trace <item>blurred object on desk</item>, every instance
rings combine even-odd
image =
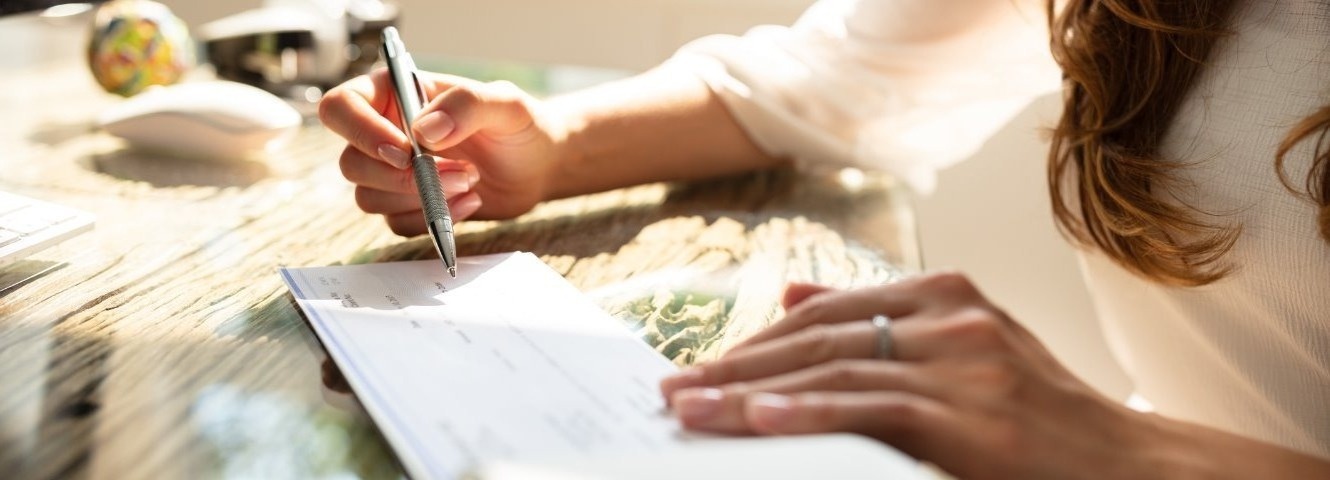
[[[231,81],[200,81],[164,87],[156,87],[104,110],[98,118],[98,125],[108,132],[125,139],[135,148],[170,155],[177,158],[218,160],[227,161],[260,157],[278,147],[295,134],[302,121],[301,115],[283,100],[255,87]]]
[[[102,0],[83,2],[70,2],[66,0],[6,0],[0,3],[0,16],[44,10],[41,15],[47,17],[55,17],[73,15],[84,12],[90,9],[93,4]]]
[[[92,17],[92,8],[101,1],[82,3],[71,3],[60,0],[0,0],[0,71],[6,71],[14,68],[54,62],[66,63],[72,59],[78,59],[86,56],[88,27]]]
[[[4,271],[9,265],[30,255],[77,235],[91,230],[94,222],[93,216],[85,212],[62,206],[0,191],[0,272]],[[1,291],[10,285],[0,284]]]
[[[148,0],[114,0],[97,8],[87,51],[89,67],[97,81],[106,91],[124,96],[132,96],[151,86],[177,83],[195,64],[194,45],[185,24],[164,5]]]
[[[87,212],[4,191],[0,185],[0,297],[11,291],[66,265],[67,259],[19,262],[30,256],[46,250],[64,241],[91,230],[95,219]],[[3,0],[0,6],[0,45],[22,45],[26,53],[42,56],[47,48],[68,54],[50,56],[55,60],[63,56],[73,58],[77,53],[72,49],[60,49],[62,45],[74,45],[70,42],[21,42],[28,28],[56,31],[75,28],[85,28],[94,2],[70,2],[59,0]],[[0,69],[7,67],[6,61],[24,62],[24,54],[0,50]]]
[[[215,67],[218,77],[252,85],[289,98],[316,101],[324,91],[350,78],[368,72],[377,59],[380,31],[396,23],[398,10],[395,5],[376,0],[268,0],[262,8],[249,10],[205,24],[200,29],[208,61]]]

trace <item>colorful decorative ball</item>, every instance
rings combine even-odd
[[[88,52],[89,66],[98,83],[109,92],[130,97],[152,85],[165,85],[175,83],[195,64],[195,48],[184,23],[162,4],[146,0],[113,0],[102,5],[96,13]]]

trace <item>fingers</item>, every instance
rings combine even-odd
[[[355,199],[357,206],[367,213],[386,215],[391,215],[410,212],[418,212],[422,210],[420,198],[417,194],[407,194],[383,191],[366,187],[356,187],[355,192]]]
[[[413,211],[385,215],[385,220],[391,231],[398,235],[409,237],[423,234],[427,232],[427,228],[423,219],[423,212],[418,208]],[[456,221],[471,217],[482,205],[482,200],[476,192],[468,192],[459,196],[448,199],[449,208],[452,218]]]
[[[940,396],[941,390],[934,380],[917,368],[912,368],[900,363],[868,360],[840,360],[752,382],[737,383],[718,388],[685,389],[677,392],[671,402],[682,423],[688,428],[731,433],[747,433],[751,431],[745,416],[745,405],[753,395],[768,393],[789,393],[813,391],[850,391],[899,390],[929,397]]]
[[[879,439],[919,458],[935,458],[934,452],[949,446],[937,444],[940,439],[956,438],[964,434],[954,413],[941,403],[921,396],[899,391],[865,391],[861,392],[813,392],[790,395],[760,394],[750,396],[744,407],[744,417],[754,432],[764,434],[804,434],[834,432],[852,432]]]
[[[408,140],[402,131],[391,82],[386,69],[381,68],[346,82],[325,94],[319,105],[319,118],[326,127],[348,141],[349,145],[372,158],[400,168],[406,168],[410,160]],[[479,85],[479,82],[454,76],[421,72],[421,76],[427,95],[433,96],[459,85]]]
[[[389,115],[397,116],[396,109],[392,104],[392,90],[385,71],[379,70],[370,74],[354,78],[329,91],[319,103],[319,118],[326,127],[347,140],[349,145],[371,158],[402,168],[409,164],[408,143],[405,135]]]
[[[399,169],[374,159],[355,148],[348,148],[343,151],[339,164],[343,176],[358,186],[381,191],[400,194],[417,194],[413,171],[409,169]],[[479,172],[473,164],[459,160],[435,157],[436,166],[445,195],[458,195],[471,189],[479,180]],[[396,212],[365,209],[371,213],[394,213]]]
[[[839,359],[872,358],[876,344],[877,329],[868,322],[851,323],[813,326],[784,338],[761,344],[726,356],[713,362],[693,367],[662,380],[661,389],[666,398],[672,397],[673,393],[684,388],[719,385],[768,377]]]
[[[879,314],[899,319],[926,309],[946,310],[975,305],[991,306],[964,275],[954,272],[940,272],[915,276],[890,284],[844,291],[827,290],[810,294],[794,305],[781,320],[736,345],[730,352],[735,352],[766,341],[783,336],[815,324],[837,323],[866,319]],[[794,296],[813,290],[805,286],[793,287],[798,289]]]
[[[364,212],[384,215],[386,222],[392,231],[401,236],[415,236],[425,233],[427,229],[423,217],[419,195],[414,190],[414,185],[411,193],[391,192],[358,185],[355,191],[355,202]],[[478,211],[482,204],[481,199],[477,193],[451,184],[455,182],[446,179],[460,174],[457,172],[442,172],[440,176],[445,189],[445,196],[448,200],[450,215],[455,222],[471,217]],[[470,186],[475,186],[476,178],[471,176]]]
[[[805,390],[798,393],[758,392],[730,397],[726,393],[715,390],[698,392],[696,397],[680,398],[676,401],[693,409],[708,403],[712,416],[705,420],[696,419],[700,412],[680,413],[681,421],[691,428],[727,433],[752,433],[768,435],[786,435],[837,432],[857,433],[883,441],[917,458],[935,459],[958,446],[947,439],[963,438],[967,434],[956,415],[944,402],[906,390],[857,388],[849,391],[827,390]]]
[[[660,387],[663,395],[670,400],[675,392],[685,389],[754,381],[767,377],[791,372],[824,363],[847,359],[871,359],[875,356],[879,331],[869,320],[836,324],[816,325],[792,334],[730,353],[715,361],[694,366],[661,380]],[[991,348],[1003,341],[1002,333],[981,318],[967,323],[924,321],[894,322],[890,328],[895,347],[892,356],[893,360],[914,362],[946,357],[960,352]]]
[[[896,318],[904,317],[918,309],[921,302],[894,284],[844,291],[828,290],[808,296],[788,311],[785,317],[733,347],[727,354],[735,354],[749,347],[796,332],[811,325],[839,323],[868,319],[875,315],[883,314]]]
[[[867,320],[847,322],[813,325],[793,333],[731,352],[712,362],[695,366],[662,380],[660,385],[663,395],[668,399],[681,389],[723,385],[738,382],[748,382],[837,360],[874,358],[880,330]],[[976,306],[945,315],[946,319],[933,318],[934,313],[917,314],[892,323],[889,332],[895,345],[892,360],[915,362],[949,358],[956,355],[989,355],[1002,351],[1010,341],[1004,325],[991,311]]]
[[[323,385],[327,388],[335,392],[346,394],[351,394],[351,387],[341,372],[330,358],[325,358],[321,365],[321,377]]]
[[[493,133],[499,135],[512,135],[531,128],[534,123],[528,95],[510,82],[499,82],[458,85],[443,92],[426,105],[421,115],[412,126],[417,137],[423,146],[436,151],[451,147],[479,132]]]
[[[1073,397],[1062,396],[1047,402],[1047,391],[1064,392],[1074,380],[1024,329],[982,295],[970,281],[956,272],[918,276],[892,285],[847,291],[834,291],[806,285],[793,286],[786,292],[787,318],[717,361],[695,367],[662,381],[662,391],[686,428],[732,433],[791,434],[854,432],[877,438],[919,458],[955,468],[968,462],[967,443],[977,435],[997,438],[996,443],[1020,442],[1007,433],[1020,423],[1009,418],[1028,409],[1037,417]],[[882,332],[889,332],[895,345],[890,360],[870,360]],[[882,313],[897,319],[885,331],[864,319]]]
[[[384,215],[385,221],[393,233],[405,237],[412,237],[424,234],[429,230],[423,220],[423,212],[419,210],[414,211],[388,215]]]
[[[816,294],[833,290],[832,288],[819,285],[802,283],[791,283],[786,288],[783,294],[781,303],[783,308],[787,310],[791,309],[806,299]]]

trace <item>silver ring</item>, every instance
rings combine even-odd
[[[877,339],[875,353],[875,358],[885,360],[889,360],[892,356],[894,344],[891,332],[891,327],[892,319],[888,316],[879,314],[872,317],[872,323],[877,332]]]

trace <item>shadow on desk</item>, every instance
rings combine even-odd
[[[786,284],[796,281],[846,287],[886,283],[904,274],[890,258],[883,239],[899,236],[896,232],[883,230],[892,200],[884,184],[846,189],[786,168],[703,182],[652,185],[548,203],[525,216],[508,222],[460,222],[456,239],[460,256],[520,251],[533,252],[673,362],[683,365],[710,359],[767,325],[780,314],[779,299]],[[348,263],[387,262],[438,258],[427,238],[420,237],[382,248],[359,252]]]
[[[175,155],[158,152],[144,151],[129,147],[124,147],[103,153],[96,153],[80,159],[79,163],[87,170],[120,179],[145,182],[156,188],[186,186],[236,187],[247,187],[270,176],[271,170],[267,164],[261,161],[242,159],[230,161],[185,158]],[[53,147],[88,137],[99,130],[87,121],[72,122],[47,122],[37,126],[26,137],[32,143]]]
[[[17,289],[49,273],[66,266],[68,263],[40,260],[22,260],[0,269],[0,298]]]
[[[177,158],[164,154],[126,148],[103,154],[98,154],[86,159],[84,165],[89,170],[121,179],[145,182],[156,188],[189,186],[226,187],[248,187],[270,176],[271,171],[266,163],[250,160],[218,161]]]
[[[829,230],[850,231],[851,235],[838,235],[840,241],[875,250],[885,263],[900,265],[894,251],[901,247],[892,241],[896,231],[873,231],[872,238],[849,238],[864,231],[853,226],[892,213],[882,204],[893,203],[882,184],[854,192],[831,191],[824,185],[811,185],[799,172],[786,168],[707,181],[653,185],[553,202],[538,207],[534,212],[509,222],[461,222],[457,240],[460,255],[476,255],[526,250],[543,257],[569,256],[579,258],[618,253],[630,244],[667,242],[684,244],[713,243],[719,239],[702,234],[718,222],[736,222],[743,226],[742,236],[730,239],[737,249],[763,226],[779,220],[825,225]],[[426,238],[418,237],[393,246],[358,253],[350,263],[416,260],[437,257]]]
[[[29,141],[47,146],[55,146],[84,136],[96,130],[92,123],[85,121],[78,121],[74,122],[49,122],[43,123],[34,128],[27,138]]]

